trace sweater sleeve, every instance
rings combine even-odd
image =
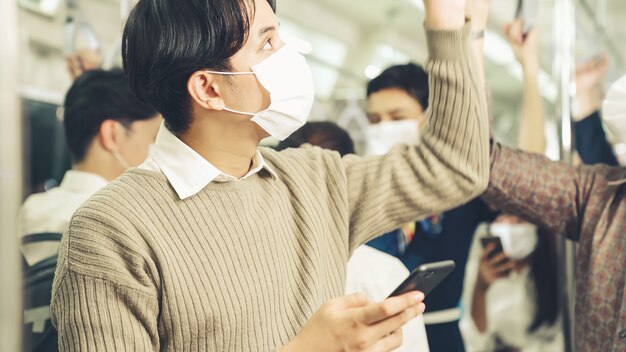
[[[453,208],[479,195],[487,187],[489,170],[488,147],[489,126],[485,94],[477,73],[475,59],[469,39],[470,25],[466,24],[465,28],[454,31],[426,31],[430,55],[426,68],[429,75],[430,95],[429,107],[427,111],[428,123],[422,135],[419,145],[401,145],[394,147],[386,156],[361,158],[351,156],[344,158],[348,188],[348,198],[350,213],[350,244],[352,248],[406,223]]]
[[[156,326],[158,310],[157,300],[144,292],[128,287],[116,285],[108,281],[72,272],[68,272],[58,283],[52,305],[53,322],[58,332],[59,351],[159,351],[159,343]]]
[[[60,351],[159,351],[158,320],[159,311],[156,285],[152,279],[151,266],[141,254],[144,250],[135,242],[125,240],[121,233],[122,224],[114,220],[108,221],[113,225],[106,225],[93,213],[81,209],[82,215],[75,215],[68,230],[63,238],[52,293],[51,307],[52,321],[58,332]]]

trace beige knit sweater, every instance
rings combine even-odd
[[[352,250],[369,239],[418,218],[454,207],[478,195],[486,188],[488,175],[488,126],[484,93],[479,86],[466,25],[465,30],[428,32],[430,56],[427,66],[431,83],[430,120],[419,146],[396,147],[387,156],[366,158],[350,157],[341,159],[338,154],[315,148],[277,152],[262,148],[263,156],[279,177],[263,171],[245,180],[229,183],[211,183],[201,192],[184,200],[179,199],[163,174],[144,170],[131,170],[98,193],[77,211],[62,242],[52,299],[53,322],[58,330],[61,351],[266,351],[278,348],[293,338],[322,303],[343,294],[346,264]]]

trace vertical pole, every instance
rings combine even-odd
[[[0,351],[19,351],[21,338],[21,273],[17,240],[17,214],[22,196],[22,154],[21,145],[22,141],[20,105],[18,94],[18,63],[19,57],[17,11],[17,1],[0,1],[0,21],[4,29],[0,32],[0,99],[0,117],[1,121],[0,136],[0,286]]]
[[[575,86],[572,73],[575,67],[575,15],[574,0],[554,0],[553,39],[555,50],[553,66],[553,73],[559,89],[559,94],[555,108],[555,119],[560,126],[560,143],[561,159],[568,163],[572,163],[574,142],[572,136],[571,106],[573,94],[575,93]],[[560,291],[562,314],[563,328],[566,351],[570,352],[574,351],[573,337],[574,333],[574,307],[575,287],[574,283],[575,273],[575,244],[565,239],[564,234],[559,234],[560,240],[558,245],[559,263]]]

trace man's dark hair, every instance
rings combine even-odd
[[[65,98],[63,123],[67,144],[75,162],[80,162],[84,160],[88,149],[104,121],[110,119],[118,121],[128,127],[135,121],[153,118],[158,113],[152,106],[138,99],[131,89],[122,71],[116,68],[110,71],[96,70],[88,71],[76,79],[67,93]]]
[[[122,47],[123,64],[132,88],[139,97],[152,104],[163,115],[168,129],[176,135],[184,133],[191,123],[191,103],[187,88],[187,82],[192,73],[204,69],[223,71],[231,70],[229,59],[242,48],[247,39],[254,12],[254,2],[245,0],[140,0],[131,13],[124,28]],[[267,0],[271,7],[275,12],[275,0]]]
[[[342,156],[355,153],[354,144],[347,131],[332,122],[307,122],[304,126],[279,144],[276,149],[280,151],[289,148],[296,148],[306,143],[326,149],[337,151]]]
[[[379,91],[386,89],[397,88],[405,91],[420,103],[424,111],[428,108],[429,91],[428,76],[422,67],[413,63],[407,63],[409,64],[392,66],[383,71],[379,76],[371,80],[367,86],[367,96]]]

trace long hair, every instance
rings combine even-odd
[[[531,258],[531,271],[535,286],[536,294],[536,305],[537,307],[534,319],[529,328],[529,332],[534,332],[544,325],[554,325],[558,318],[560,307],[560,302],[558,288],[558,268],[555,236],[542,228],[538,228],[538,245]]]

